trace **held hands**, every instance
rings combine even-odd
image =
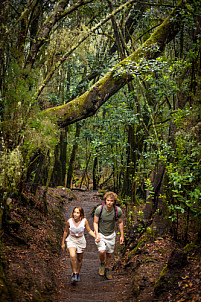
[[[120,239],[120,244],[123,244],[124,242],[124,237],[121,236]]]
[[[65,243],[62,243],[61,247],[64,252],[66,245],[65,247]]]
[[[97,243],[101,241],[101,239],[99,235],[98,234],[95,240],[96,244]]]

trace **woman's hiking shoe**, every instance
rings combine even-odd
[[[99,274],[100,276],[104,276],[105,272],[105,263],[101,263],[99,267]]]
[[[111,280],[112,278],[112,276],[110,272],[109,268],[105,268],[105,275],[106,279]]]
[[[80,281],[80,278],[79,273],[76,273],[76,281]]]
[[[77,274],[75,273],[74,272],[71,279],[72,283],[75,283],[77,280]]]

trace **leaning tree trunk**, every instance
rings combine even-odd
[[[71,101],[64,105],[47,109],[42,112],[43,115],[51,115],[55,117],[59,126],[62,127],[76,122],[77,121],[84,119],[95,114],[98,109],[113,95],[133,79],[136,72],[135,66],[143,59],[151,60],[157,58],[164,50],[167,44],[175,37],[179,30],[182,18],[181,17],[181,8],[184,1],[180,1],[177,7],[172,12],[165,21],[161,24],[144,44],[132,54],[114,67],[112,71],[108,72],[104,77],[97,82],[86,92],[79,97]]]

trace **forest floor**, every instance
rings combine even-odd
[[[47,216],[42,214],[41,207],[40,194],[35,201],[29,195],[29,205],[26,200],[18,202],[13,200],[11,210],[11,218],[18,223],[12,225],[5,233],[3,237],[3,246],[0,260],[4,263],[5,277],[1,276],[0,288],[1,302],[43,301],[52,302],[76,301],[135,302],[168,301],[172,302],[189,301],[194,302],[201,301],[201,266],[200,259],[201,251],[197,247],[189,252],[187,264],[176,270],[170,270],[169,276],[163,277],[163,284],[158,287],[157,292],[154,288],[169,260],[172,251],[181,247],[169,236],[141,236],[136,249],[126,249],[119,245],[117,235],[117,244],[112,263],[112,271],[113,279],[109,281],[98,275],[99,260],[97,250],[93,238],[86,233],[87,247],[83,259],[83,265],[81,271],[81,280],[74,287],[71,283],[71,272],[68,252],[61,251],[61,243],[65,222],[69,217],[74,206],[82,206],[92,229],[92,219],[91,212],[95,206],[101,202],[101,197],[96,191],[68,190],[61,187],[48,190],[47,199],[49,212]]]

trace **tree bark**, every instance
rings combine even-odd
[[[4,56],[5,49],[7,38],[7,25],[6,25],[9,8],[9,4],[7,0],[4,0],[0,1],[0,35],[1,39],[0,44],[0,88],[1,90],[3,72]],[[0,104],[0,111],[1,109],[1,102]]]
[[[97,155],[94,159],[93,166],[93,190],[97,190],[97,185],[98,185],[97,181],[97,177],[96,173],[98,164],[98,159]]]
[[[79,97],[71,101],[64,105],[47,109],[43,111],[43,115],[53,115],[57,120],[58,125],[61,127],[71,124],[75,122],[93,115],[108,99],[133,79],[136,71],[136,64],[139,64],[142,59],[146,59],[148,60],[157,58],[164,50],[166,45],[174,38],[179,31],[179,29],[181,22],[181,10],[183,1],[180,1],[178,5],[167,18],[155,31],[145,43],[131,55],[122,61],[96,83],[86,92]]]
[[[76,125],[75,142],[73,145],[73,148],[71,153],[69,165],[67,175],[67,185],[66,183],[67,188],[71,188],[71,184],[73,173],[74,165],[75,161],[78,148],[78,144],[77,139],[79,138],[81,129],[81,126],[78,122]]]
[[[66,129],[62,129],[60,137],[60,141],[55,150],[55,163],[50,184],[52,186],[63,186],[65,185],[66,167],[66,156],[67,144],[66,139],[67,133]]]
[[[57,5],[54,11],[48,18],[41,27],[37,34],[35,38],[35,43],[32,43],[31,47],[25,66],[29,66],[30,69],[33,65],[35,61],[39,51],[42,46],[46,43],[47,39],[49,39],[49,36],[56,23],[75,10],[79,7],[85,4],[92,2],[92,0],[81,0],[79,1],[71,7],[69,9],[65,10],[69,3],[69,0],[60,0]]]
[[[124,32],[124,36],[126,44],[130,41],[133,33],[136,27],[137,23],[137,19],[140,19],[144,13],[145,11],[146,6],[145,4],[137,3],[135,7],[135,12],[134,14],[130,13],[134,11],[132,9],[131,11],[129,7],[127,12],[126,10],[126,14],[129,14],[125,23],[124,28],[121,25],[121,31],[123,35]],[[111,55],[118,50],[118,46],[116,42],[116,40],[111,48],[110,47],[109,55]]]
[[[164,165],[160,165],[156,174],[153,181],[153,188],[152,190],[154,193],[153,197],[149,197],[147,201],[146,200],[146,205],[144,211],[144,218],[147,220],[151,219],[156,211],[158,204],[159,195],[162,184],[163,178],[165,171],[165,167]]]

